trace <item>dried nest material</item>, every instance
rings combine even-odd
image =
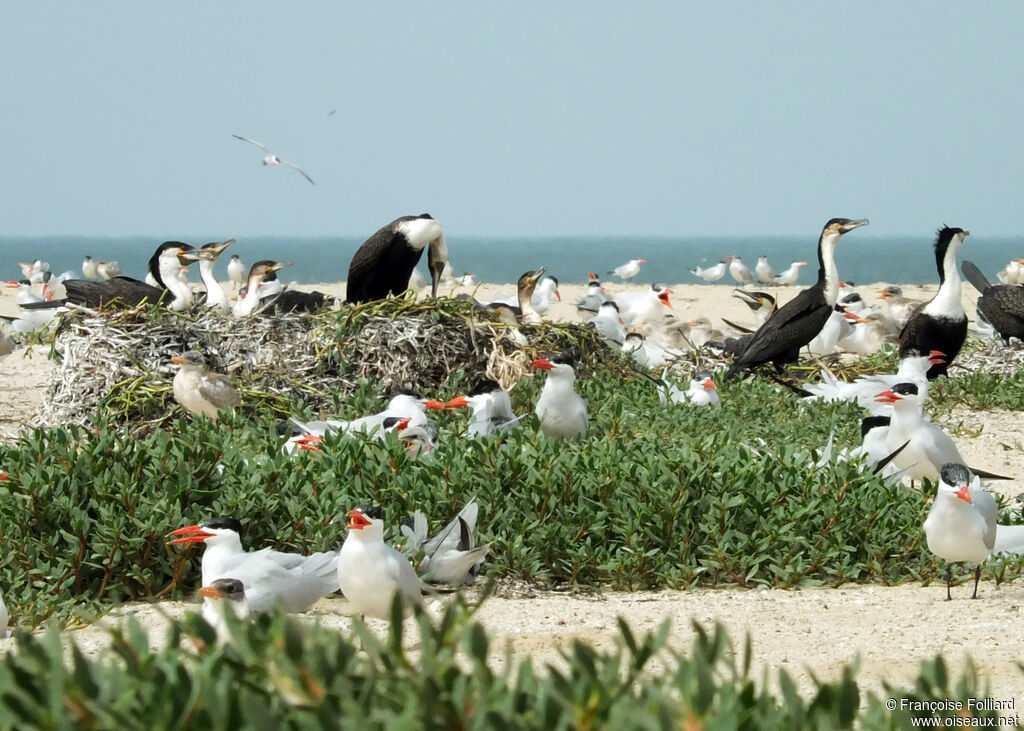
[[[1008,346],[997,340],[980,342],[969,341],[950,367],[951,375],[958,375],[962,373],[980,372],[1007,377],[1012,376],[1024,369],[1024,344],[1018,341]]]
[[[522,328],[484,321],[472,304],[451,300],[419,302],[407,296],[312,315],[295,313],[239,319],[214,313],[182,314],[151,306],[110,313],[79,312],[66,315],[53,340],[53,354],[61,361],[47,399],[35,422],[42,427],[86,423],[100,408],[123,422],[159,424],[182,413],[172,397],[171,383],[176,367],[169,363],[170,358],[192,348],[204,352],[211,368],[231,375],[242,394],[245,409],[284,416],[294,411],[292,401],[301,401],[315,411],[330,411],[366,377],[376,382],[382,395],[402,387],[432,392],[454,373],[485,374],[509,387],[526,372],[536,352],[571,350],[584,372],[618,359],[592,329],[577,325],[548,325]],[[517,336],[529,337],[530,346],[519,346]]]

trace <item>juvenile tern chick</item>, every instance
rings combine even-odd
[[[189,412],[196,415],[204,414],[216,422],[219,410],[239,406],[241,402],[241,395],[231,384],[227,376],[210,371],[206,368],[204,356],[196,350],[190,350],[180,356],[172,357],[171,362],[181,366],[174,378],[172,384],[175,400]]]

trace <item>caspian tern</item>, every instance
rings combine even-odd
[[[659,400],[663,403],[670,402],[680,404],[691,404],[695,406],[709,406],[714,409],[720,408],[720,398],[712,375],[709,371],[703,370],[696,372],[692,378],[686,392],[666,380],[667,370],[662,373],[661,381],[662,385],[659,389]]]
[[[841,401],[856,401],[860,406],[877,415],[889,415],[893,412],[891,403],[876,399],[880,392],[891,388],[899,383],[910,382],[918,386],[922,402],[927,398],[928,382],[925,376],[930,366],[944,357],[939,351],[933,351],[927,355],[909,355],[901,360],[896,374],[880,374],[860,377],[849,383],[839,381],[826,367],[821,370],[822,382],[817,384],[804,384],[802,388],[810,394],[806,400]]]
[[[100,279],[109,280],[122,275],[122,271],[117,261],[113,261],[105,262],[101,261],[96,263],[96,271]]]
[[[565,356],[558,354],[545,358],[537,358],[533,364],[535,369],[548,371],[548,376],[536,405],[535,411],[539,418],[542,432],[549,437],[568,438],[584,435],[589,425],[589,417],[585,402],[574,390],[575,373],[572,366]]]
[[[478,514],[478,504],[471,500],[453,520],[434,536],[427,538],[427,519],[421,511],[415,511],[411,527],[403,523],[401,530],[408,540],[403,548],[403,554],[413,556],[422,551],[424,555],[417,568],[417,572],[425,582],[445,584],[456,587],[474,582],[482,562],[491,546],[475,546],[473,536]]]
[[[728,263],[724,261],[720,261],[711,267],[703,268],[697,266],[689,270],[691,273],[709,283],[717,282],[723,278],[728,268]]]
[[[587,290],[584,296],[577,300],[576,305],[577,309],[582,311],[597,312],[603,303],[611,300],[612,298],[604,292],[601,282],[598,280],[591,280],[588,284]]]
[[[406,428],[423,426],[427,421],[425,409],[442,410],[447,406],[443,403],[433,399],[428,399],[416,392],[402,389],[392,397],[383,411],[370,415],[351,420],[331,420],[303,422],[291,417],[290,422],[300,430],[301,434],[293,437],[283,446],[286,452],[293,452],[299,447],[294,443],[304,441],[305,434],[320,437],[330,432],[352,433],[359,432],[370,434],[382,430],[386,419],[393,417],[398,419],[409,418]]]
[[[655,326],[661,322],[665,307],[671,308],[672,304],[669,296],[673,292],[666,284],[656,283],[644,292],[623,292],[616,295],[614,299],[619,308],[621,317],[626,327],[637,328],[648,326]]]
[[[432,455],[439,445],[439,429],[434,423],[426,422],[412,426],[407,419],[401,419],[394,431],[407,453],[414,458]]]
[[[625,337],[621,348],[622,352],[632,355],[635,361],[643,367],[654,369],[660,368],[670,361],[678,359],[684,355],[681,351],[656,343],[637,332],[628,332]]]
[[[789,267],[773,279],[772,284],[779,286],[790,286],[795,284],[799,276],[800,267],[806,266],[808,262],[802,261],[793,261]]]
[[[757,280],[762,283],[769,283],[773,282],[775,275],[774,270],[768,262],[767,257],[762,255],[759,258],[754,270]]]
[[[624,280],[628,280],[631,279],[637,275],[639,271],[639,264],[646,263],[646,259],[632,259],[626,263],[617,267],[613,270],[608,272],[609,274],[613,274]]]
[[[472,408],[472,421],[467,431],[467,436],[473,437],[490,435],[497,432],[515,428],[523,417],[518,417],[513,414],[509,393],[494,380],[485,378],[480,380],[465,396],[458,396],[450,400],[447,405],[448,409],[466,407]]]
[[[225,611],[231,611],[237,619],[244,621],[250,617],[252,611],[246,596],[243,582],[233,578],[221,578],[201,587],[198,592],[203,598],[201,614],[204,619],[215,630],[219,644],[227,644],[231,637],[225,616]]]
[[[980,481],[963,463],[948,463],[941,466],[938,491],[924,524],[924,529],[929,550],[946,561],[947,600],[951,600],[951,564],[955,562],[975,563],[975,580],[972,598],[976,598],[981,572],[981,565],[992,551],[995,544],[997,529],[996,525],[997,507],[994,498],[980,487]]]
[[[304,555],[277,551],[267,548],[252,552],[243,551],[240,538],[241,524],[237,519],[220,517],[206,520],[199,523],[172,531],[169,535],[178,536],[171,544],[204,543],[205,548],[202,559],[202,584],[209,587],[216,579],[233,578],[242,582],[249,605],[253,612],[260,613],[268,611],[279,600],[289,612],[304,612],[319,599],[338,590],[338,553],[334,551]]]
[[[244,264],[240,259],[238,255],[233,255],[228,263],[227,270],[229,279],[233,284],[236,290],[240,288],[245,282],[247,274],[246,268]]]
[[[197,415],[204,415],[216,421],[220,409],[237,407],[241,404],[241,395],[232,385],[228,377],[207,369],[204,356],[199,351],[191,350],[172,358],[171,362],[181,366],[173,379],[172,388],[175,400],[190,413]]]
[[[997,275],[1000,282],[1006,285],[1015,285],[1024,284],[1024,259],[1011,259],[1006,266]]]
[[[754,283],[754,273],[742,261],[741,257],[729,255],[727,258],[729,262],[729,272],[735,281],[742,285]]]
[[[888,285],[876,293],[881,302],[881,311],[886,321],[887,332],[897,336],[910,318],[917,303],[910,301],[905,297],[901,288],[895,285]]]
[[[87,279],[94,279],[98,277],[97,266],[97,262],[87,255],[82,262],[82,270],[83,276]]]
[[[887,450],[893,451],[905,442],[910,442],[894,462],[899,469],[908,469],[906,474],[911,480],[926,478],[934,481],[939,479],[941,466],[949,463],[964,464],[964,460],[951,437],[938,426],[927,420],[923,411],[923,403],[918,386],[910,382],[904,382],[878,394],[877,398],[880,402],[893,404],[893,411],[886,443]],[[971,468],[976,475],[993,479],[1010,479],[1002,476]]]
[[[310,176],[295,164],[281,158],[272,152],[263,144],[252,139],[233,134],[231,135],[236,139],[250,143],[258,147],[264,152],[264,156],[262,160],[263,165],[279,166],[284,165],[293,169],[300,173],[310,184],[315,184]]]
[[[383,514],[380,508],[375,506],[358,506],[348,512],[348,533],[339,553],[337,568],[338,580],[342,591],[354,609],[362,615],[382,619],[389,619],[394,598],[399,595],[405,605],[422,603],[422,584],[408,558],[384,542]]]
[[[596,315],[587,321],[612,347],[621,347],[626,336],[625,329],[618,305],[613,301],[609,300],[602,303],[599,307]]]

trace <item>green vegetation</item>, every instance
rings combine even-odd
[[[930,581],[937,568],[923,541],[924,498],[918,493],[889,485],[843,461],[815,470],[816,451],[834,434],[839,446],[857,441],[859,413],[849,404],[802,404],[794,395],[760,378],[722,387],[723,409],[716,411],[661,405],[650,379],[626,373],[579,381],[594,420],[586,439],[560,443],[538,435],[533,417],[504,440],[465,440],[466,411],[441,413],[442,444],[432,459],[412,460],[396,442],[328,435],[322,453],[281,454],[275,422],[240,415],[214,422],[184,418],[140,438],[99,416],[95,426],[36,431],[0,449],[0,459],[11,477],[0,485],[0,530],[5,540],[0,581],[17,621],[33,625],[53,613],[62,618],[124,600],[179,596],[196,588],[199,551],[164,545],[167,531],[213,515],[238,515],[247,526],[246,546],[306,551],[332,549],[344,539],[344,521],[335,520],[357,503],[381,503],[396,538],[398,521],[419,507],[436,526],[474,497],[482,504],[478,539],[495,544],[485,566],[488,576],[527,579],[552,587],[599,586],[620,589],[722,585],[791,587],[803,583]],[[360,383],[341,416],[366,413],[381,407],[377,392],[365,381]],[[517,411],[529,411],[543,379],[522,380],[513,395]],[[458,372],[436,395],[448,399],[466,388]],[[998,579],[1015,575],[1006,562],[992,561],[989,568]]]
[[[17,650],[0,657],[0,726],[7,728],[86,728],[311,729],[315,728],[578,729],[709,729],[908,728],[912,712],[885,710],[886,697],[900,697],[912,702],[959,701],[986,696],[971,665],[954,684],[940,658],[924,663],[914,688],[888,689],[885,697],[862,693],[855,680],[855,667],[846,666],[836,682],[816,681],[812,694],[801,696],[785,670],[772,679],[780,690],[771,692],[766,674],[757,682],[753,676],[751,643],[735,649],[720,625],[709,630],[695,624],[696,636],[688,653],[667,646],[669,625],[638,638],[620,618],[619,635],[611,649],[599,650],[578,641],[565,648],[558,666],[536,667],[528,657],[519,664],[493,650],[488,636],[466,607],[452,601],[438,620],[418,612],[415,651],[403,639],[403,623],[394,620],[386,637],[378,638],[357,620],[352,638],[280,615],[263,617],[251,624],[229,623],[233,641],[218,647],[212,629],[195,613],[174,624],[156,651],[134,619],[111,633],[111,646],[95,659],[74,648],[68,661],[56,627],[38,638],[22,631],[16,636]],[[997,717],[996,711],[936,712],[935,716]]]

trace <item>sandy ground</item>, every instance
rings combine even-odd
[[[751,634],[758,668],[784,668],[799,678],[802,689],[811,689],[810,672],[821,678],[836,678],[843,663],[861,657],[860,680],[869,687],[880,688],[883,682],[910,683],[920,661],[941,652],[958,667],[964,657],[971,656],[991,685],[991,697],[1024,705],[1024,674],[1016,663],[1024,658],[1023,582],[1000,586],[985,580],[977,601],[969,601],[970,586],[954,587],[954,602],[945,602],[943,587],[911,584],[897,587],[847,586],[838,589],[806,588],[792,591],[731,589],[570,595],[545,593],[519,598],[490,598],[479,615],[500,645],[510,641],[516,655],[531,655],[537,663],[559,662],[558,650],[576,636],[600,647],[607,647],[617,633],[615,618],[624,615],[637,630],[652,630],[666,618],[672,620],[672,646],[686,649],[692,639],[691,619],[707,625],[719,620],[729,628],[737,648],[746,632]],[[964,429],[955,436],[968,462],[994,471],[1024,476],[1024,416],[1019,412],[978,412],[962,409],[944,422],[948,425],[963,423]],[[19,351],[0,362],[0,386],[6,407],[0,414],[0,434],[9,436],[29,420],[42,399],[51,368],[44,349],[38,348],[27,358]],[[733,285],[671,285],[674,314],[683,320],[705,315],[718,325],[722,316],[744,325],[753,323],[749,310],[732,295]],[[166,602],[153,606],[141,605],[115,610],[104,622],[118,621],[120,614],[131,613],[156,630],[168,615],[180,615],[189,605]],[[330,597],[318,603],[309,617],[330,626],[347,627],[347,601]],[[574,321],[580,319],[572,303],[585,291],[585,284],[562,284],[562,302],[554,304],[547,319]],[[103,646],[104,631],[94,626],[68,634],[91,653]],[[481,302],[514,291],[512,285],[482,285],[474,293]],[[990,485],[1011,497],[1024,490],[1021,479]],[[934,286],[904,287],[907,297],[925,301],[934,291]],[[344,284],[300,285],[342,297]],[[871,304],[881,283],[854,288]],[[964,285],[964,305],[973,318],[975,291]],[[1,296],[0,314],[16,313],[12,296]],[[780,288],[775,291],[784,303],[799,289]],[[613,294],[630,286],[610,283],[605,288]],[[801,285],[809,283],[810,275],[803,275]],[[155,631],[154,642],[163,634]]]

